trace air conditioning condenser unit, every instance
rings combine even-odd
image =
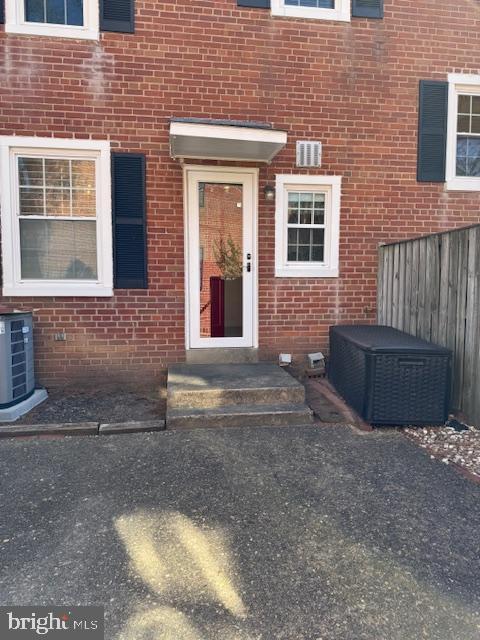
[[[45,399],[48,395],[44,389],[36,389],[34,369],[33,326],[32,313],[12,312],[10,313],[0,314],[0,422],[9,422],[17,419]]]

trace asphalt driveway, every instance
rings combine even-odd
[[[477,640],[480,636],[480,488],[428,456],[397,432],[357,435],[345,426],[184,432],[58,439],[0,440],[0,604],[105,604],[107,640],[415,640]]]

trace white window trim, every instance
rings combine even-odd
[[[280,16],[301,18],[340,21],[351,22],[351,0],[335,0],[335,9],[331,9],[310,7],[299,7],[285,5],[284,0],[271,0],[271,13],[275,16]]]
[[[480,95],[480,75],[458,74],[449,74],[448,79],[449,85],[448,108],[447,143],[446,174],[446,189],[454,191],[480,191],[480,177],[457,177],[456,172],[457,134],[458,95],[466,92],[471,95]]]
[[[95,40],[99,40],[99,0],[84,0],[84,25],[82,26],[49,24],[28,22],[25,19],[25,2],[22,0],[5,0],[5,31],[8,33],[45,36]]]
[[[282,174],[276,176],[276,209],[275,256],[275,277],[312,277],[333,278],[339,276],[339,248],[341,193],[341,176],[299,175]],[[292,187],[296,190],[303,187],[307,190],[320,190],[325,189],[329,194],[329,204],[326,208],[325,215],[325,263],[303,263],[295,264],[287,262],[287,233],[288,191]]]
[[[112,239],[110,157],[110,143],[106,141],[80,140],[13,136],[0,136],[0,190],[3,280],[3,296],[60,296],[64,297],[91,296],[113,296],[113,262]],[[88,157],[97,156],[97,259],[98,277],[96,281],[86,280],[22,280],[21,275],[19,220],[17,209],[18,187],[15,179],[17,174],[15,166],[16,157],[22,153],[27,153],[40,155],[54,152],[60,154],[84,155]]]

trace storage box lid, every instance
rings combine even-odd
[[[336,334],[351,342],[361,349],[368,350],[377,353],[409,353],[451,355],[451,350],[410,335],[391,327],[376,325],[338,325],[330,328],[331,334]]]
[[[32,312],[28,310],[16,309],[4,305],[0,305],[0,315],[4,315],[2,316],[8,315],[27,314],[31,314]]]
[[[0,306],[0,320],[5,322],[10,320],[23,318],[32,316],[32,311],[24,311],[17,309],[9,309],[5,307]]]

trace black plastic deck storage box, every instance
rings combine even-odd
[[[344,326],[330,327],[330,356],[328,374],[330,380],[337,390],[365,421],[378,425],[428,425],[443,424],[448,417],[450,389],[451,351],[387,326],[358,325]]]

